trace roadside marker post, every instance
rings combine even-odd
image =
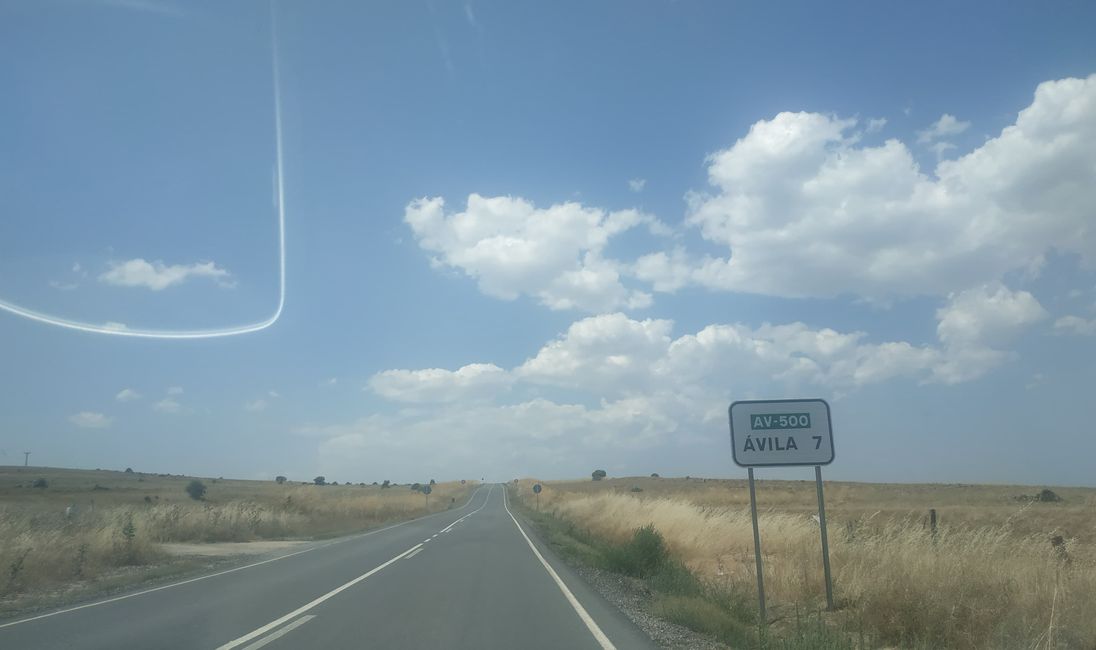
[[[834,605],[821,468],[834,460],[832,426],[829,405],[822,399],[801,399],[797,400],[763,400],[735,401],[729,408],[730,431],[733,461],[738,465],[747,468],[752,518],[760,616],[762,623],[767,623],[764,589],[763,567],[757,510],[754,467],[814,466],[824,573],[828,610],[834,610]]]

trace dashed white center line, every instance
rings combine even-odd
[[[262,647],[283,636],[294,629],[315,618],[315,615],[305,615],[271,634],[245,647],[243,650],[257,650]]]
[[[242,650],[253,650],[261,647],[314,617],[310,616],[297,617],[327,600],[357,584],[401,559],[413,556],[422,550],[422,545],[431,541],[437,534],[432,537],[394,557],[371,570],[277,619],[241,637],[220,646],[217,650],[230,650],[252,641]],[[488,494],[480,508],[450,524],[445,530],[448,530],[461,521],[483,509],[489,502],[494,486],[490,486]],[[292,620],[294,622],[280,629],[278,627]],[[279,630],[268,636],[263,636],[273,630]],[[392,528],[404,524],[397,524]]]
[[[259,637],[293,619],[373,575],[418,549],[421,545],[416,545],[369,571],[281,617],[241,637],[220,646],[217,650],[229,650],[243,645]]]

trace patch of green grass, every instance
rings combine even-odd
[[[734,647],[756,647],[756,633],[751,623],[742,620],[732,612],[716,603],[706,595],[662,595],[656,598],[651,608],[651,613],[660,618],[696,631],[712,635],[717,639]]]

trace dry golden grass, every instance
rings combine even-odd
[[[378,486],[306,486],[299,483],[279,485],[273,482],[201,479],[208,489],[204,501],[194,501],[183,490],[192,478],[122,472],[0,467],[0,600],[7,600],[5,609],[24,596],[113,575],[130,567],[146,567],[170,560],[158,545],[165,542],[240,542],[277,539],[312,539],[359,531],[392,521],[407,519],[462,504],[474,484],[442,483],[435,485],[429,498],[402,485],[383,490]],[[50,486],[44,489],[30,487],[37,478],[45,478]]]
[[[1054,489],[1064,500],[1059,503],[1031,503],[1014,498],[1038,489],[1004,486],[890,485],[827,483],[827,509],[835,589],[843,620],[856,620],[884,642],[902,647],[993,648],[1094,648],[1096,641],[1096,490],[1073,488]],[[544,483],[541,506],[603,538],[623,543],[637,527],[653,524],[664,537],[673,554],[707,582],[742,592],[755,590],[752,532],[745,481],[645,479]],[[813,482],[763,481],[757,486],[770,616],[786,616],[794,605],[811,608],[824,605],[819,533]],[[924,523],[930,506],[938,509],[939,527],[935,540]],[[1050,546],[1053,534],[1065,538],[1066,560]],[[531,480],[515,487],[532,504]]]

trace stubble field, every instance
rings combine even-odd
[[[1059,501],[1032,500],[1043,488],[1012,486],[827,483],[825,493],[837,612],[819,614],[824,624],[844,634],[869,639],[867,647],[956,648],[1096,648],[1096,489],[1052,488]],[[671,553],[706,587],[703,593],[662,593],[654,605],[667,619],[719,631],[701,618],[719,615],[749,619],[756,604],[756,582],[748,490],[743,480],[668,479],[647,477],[545,483],[539,508],[580,531],[582,538],[626,545],[637,528],[653,524]],[[814,481],[759,481],[757,487],[769,620],[778,629],[803,612],[818,612],[826,604]],[[527,506],[536,504],[529,479],[513,486]],[[934,535],[929,522],[929,509],[936,509],[939,524]]]
[[[30,607],[54,604],[129,585],[150,578],[202,568],[193,557],[224,555],[224,544],[204,555],[200,544],[270,540],[311,540],[351,533],[461,505],[475,484],[455,482],[434,484],[429,497],[404,485],[385,488],[370,484],[323,485],[201,478],[207,492],[199,501],[185,492],[194,477],[134,472],[45,468],[0,467],[0,616]],[[186,558],[172,552],[173,543],[191,543]],[[254,544],[256,553],[270,547]]]

